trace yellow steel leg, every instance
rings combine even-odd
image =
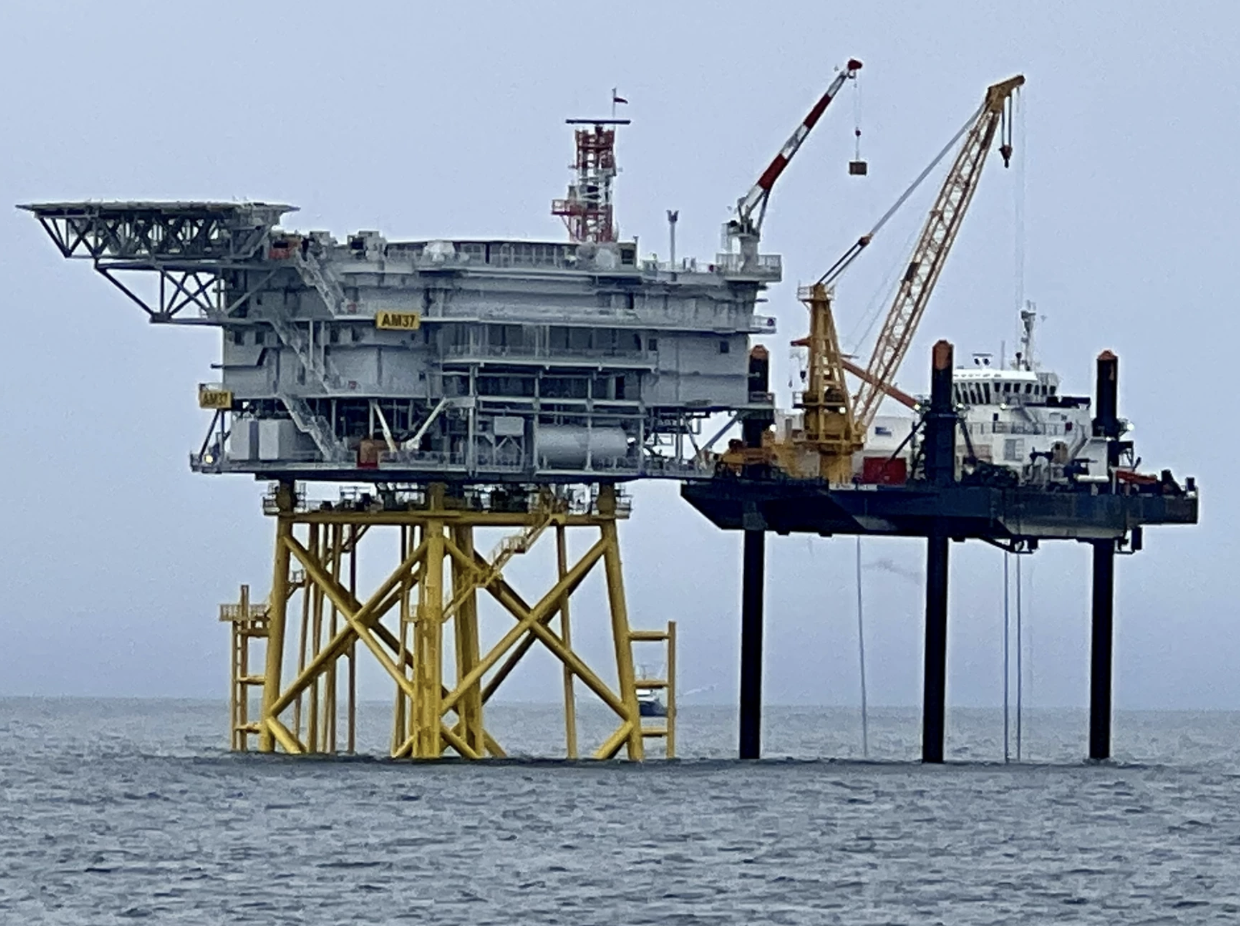
[[[408,661],[409,648],[407,644],[410,621],[410,612],[409,608],[411,584],[410,582],[411,572],[406,572],[403,577],[401,583],[398,642],[396,664],[401,672],[401,676],[405,678],[405,667]],[[395,688],[393,725],[390,752],[394,755],[408,738],[409,724],[408,699],[403,686],[397,682]],[[409,525],[399,525],[399,558],[403,564],[411,549],[410,536],[412,529]]]
[[[452,600],[462,599],[454,617],[457,685],[477,666],[480,658],[478,628],[475,571],[468,569],[454,558],[451,565],[452,580]],[[466,743],[479,754],[485,752],[485,739],[482,713],[483,705],[481,682],[476,682],[465,692],[460,702],[460,734]],[[474,556],[473,527],[466,524],[452,527],[451,537],[456,547],[469,558]]]
[[[313,644],[310,639],[311,623],[311,597],[306,590],[303,583],[301,598],[302,607],[297,662],[298,676],[304,669],[307,659],[312,657],[308,654]],[[299,694],[294,704],[294,715],[293,732],[297,737],[301,737],[303,698],[303,694]],[[309,548],[315,549],[319,525],[310,525],[310,533]],[[307,724],[308,729],[313,727],[314,722],[312,713]]]
[[[675,621],[669,621],[667,627],[667,690],[667,703],[665,749],[665,756],[670,759],[675,757],[676,742],[675,735],[678,708],[676,698],[677,693],[676,674],[676,649],[677,641],[676,630],[677,626]]]
[[[308,700],[307,751],[311,753],[319,752],[326,735],[326,729],[323,721],[321,699],[322,677],[317,675],[307,690]],[[313,664],[321,650],[323,635],[323,596],[318,587],[307,579],[303,588],[303,595],[310,605],[313,643],[309,663]],[[318,548],[312,544],[309,548],[318,556]],[[304,667],[299,677],[305,672]]]
[[[328,665],[325,675],[325,685],[323,709],[324,732],[323,741],[324,750],[331,754],[337,753],[337,724],[338,668],[339,654]],[[341,569],[344,525],[333,525],[330,553],[331,573],[333,580],[339,581]],[[338,610],[335,602],[331,600],[329,619],[329,639],[335,639],[338,632]],[[317,590],[320,595],[324,594],[321,585]]]
[[[351,755],[356,752],[356,689],[357,685],[356,666],[356,642],[349,647],[347,655],[348,663],[347,696],[347,753]],[[351,597],[356,599],[357,583],[357,552],[358,532],[356,523],[349,526],[349,592]]]
[[[571,760],[578,758],[577,728],[573,674],[568,665],[564,664],[562,668],[562,675],[564,694],[566,737],[566,756]],[[566,526],[562,523],[556,524],[557,571],[558,579],[562,582],[568,570],[568,559],[566,535]],[[561,638],[565,647],[571,651],[571,636],[569,606],[569,597],[566,593],[560,601]]]
[[[640,710],[637,699],[630,630],[625,599],[616,520],[616,497],[614,483],[600,486],[599,509],[604,518],[601,527],[604,544],[604,563],[620,692],[630,728],[627,737],[628,758],[640,761],[644,756],[643,738],[641,732]]]
[[[438,758],[442,753],[441,720],[442,683],[443,590],[445,545],[444,521],[433,517],[425,525],[426,549],[421,581],[416,633],[415,666],[416,712],[418,720],[417,736],[413,758]],[[429,492],[432,515],[442,511],[443,484],[432,484]]]
[[[269,604],[267,648],[262,700],[263,706],[259,747],[262,752],[274,752],[275,738],[272,725],[275,720],[273,706],[280,692],[290,555],[288,542],[291,538],[293,522],[294,488],[292,482],[281,482],[277,489],[276,500],[278,509],[272,588]]]

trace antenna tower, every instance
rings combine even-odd
[[[552,201],[552,214],[562,218],[573,242],[612,242],[617,238],[612,195],[612,184],[617,172],[615,153],[615,126],[630,124],[629,119],[568,119],[567,124],[581,126],[575,130],[576,158],[572,167],[576,172],[576,181],[569,186],[566,198]]]

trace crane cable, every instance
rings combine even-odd
[[[828,269],[816,283],[829,285],[845,270],[886,224],[949,153],[977,120],[986,107],[984,103],[970,117],[892,205],[880,218],[872,228],[850,247],[848,251],[833,264]]]
[[[1010,762],[1011,755],[1010,750],[1010,620],[1009,610],[1010,596],[1009,580],[1010,552],[1004,549],[1003,574],[1003,591],[1004,597],[1003,618],[1003,755],[1005,764]]]
[[[856,576],[857,614],[861,711],[863,757],[868,759],[869,755],[868,740],[868,700],[867,695],[863,608],[861,534],[857,534],[856,539]]]
[[[1023,685],[1022,651],[1023,647],[1022,614],[1022,557],[1018,555],[1016,561],[1016,618],[1015,622],[1016,638],[1016,700],[1015,741],[1016,761],[1020,763],[1022,756]]]

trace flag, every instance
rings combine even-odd
[[[612,100],[613,104],[628,104],[628,100],[619,96],[617,92],[617,88],[613,88],[613,96]]]

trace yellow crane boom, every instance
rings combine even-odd
[[[892,383],[911,342],[976,189],[989,151],[998,130],[1003,127],[999,150],[1006,167],[1012,154],[1008,113],[1011,96],[1026,80],[1018,74],[989,88],[929,214],[877,341],[862,381],[852,401],[853,422],[859,437],[867,434],[885,392],[882,384]]]

